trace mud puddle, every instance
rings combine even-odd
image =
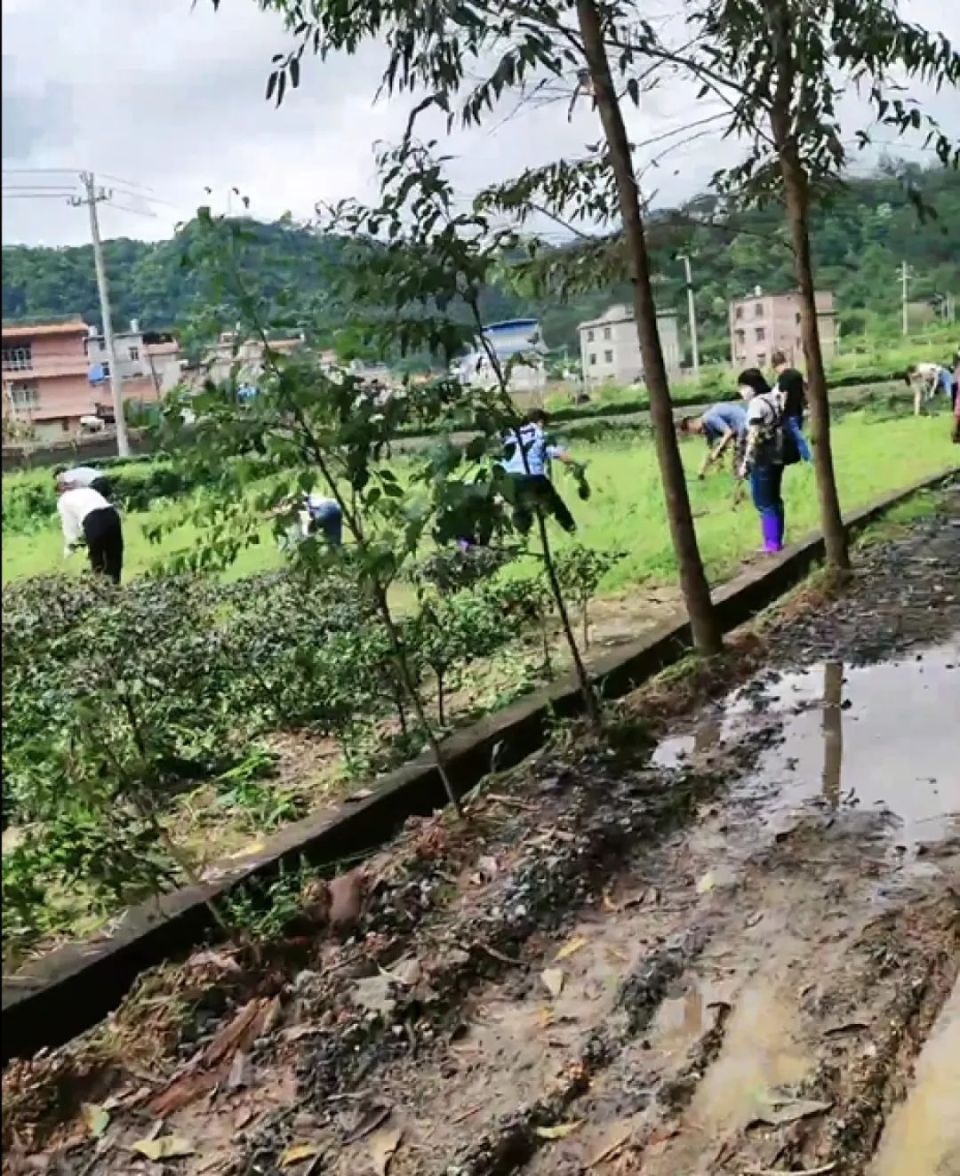
[[[751,684],[734,693],[720,711],[709,714],[694,732],[664,740],[653,757],[658,766],[672,767],[700,757],[745,736],[755,724],[782,721],[782,741],[765,755],[752,780],[752,787],[776,787],[772,815],[817,804],[839,814],[858,810],[889,815],[896,844],[922,855],[930,844],[960,836],[960,771],[957,766],[955,721],[960,698],[960,638],[959,634],[949,642],[902,659],[877,665],[850,667],[834,660]]]

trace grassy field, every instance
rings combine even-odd
[[[593,495],[587,504],[576,499],[573,482],[561,471],[556,483],[570,503],[580,525],[578,540],[594,547],[623,549],[628,555],[608,574],[602,590],[611,595],[643,581],[666,582],[675,579],[675,565],[666,522],[651,438],[622,434],[597,442],[573,445],[577,457],[588,462]],[[837,474],[844,509],[851,509],[927,474],[956,465],[957,451],[950,443],[947,416],[881,419],[865,412],[847,415],[833,430]],[[759,544],[756,516],[748,501],[732,509],[733,483],[727,470],[714,472],[702,483],[694,475],[703,452],[702,442],[692,438],[682,446],[703,557],[712,580],[720,579]],[[61,535],[54,516],[48,525],[29,534],[4,534],[2,561],[2,582],[63,570],[78,574],[86,566],[82,552],[63,560]],[[171,503],[150,512],[125,517],[126,573],[135,576],[155,566],[174,550],[190,548],[198,539],[193,523],[186,522],[170,533],[161,547],[149,542],[143,528],[161,512],[175,519],[184,512],[181,504]],[[812,469],[804,465],[789,468],[785,481],[788,540],[817,526],[817,509]],[[281,565],[283,558],[264,526],[262,544],[244,550],[226,575],[232,579]],[[560,547],[570,541],[558,531],[554,531]],[[20,473],[13,478],[39,476]]]

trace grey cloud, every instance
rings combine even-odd
[[[382,55],[374,46],[355,60],[305,61],[301,86],[278,111],[263,100],[271,55],[290,43],[280,21],[250,0],[230,0],[215,15],[209,0],[136,0],[100,0],[94,5],[52,0],[5,0],[4,11],[4,159],[19,167],[89,167],[149,186],[168,204],[156,204],[157,219],[147,220],[110,208],[103,211],[106,234],[161,237],[205,199],[204,188],[209,185],[222,206],[233,185],[250,197],[255,214],[309,216],[316,201],[372,195],[374,140],[396,140],[405,124],[407,102],[372,103]],[[493,127],[455,136],[449,145],[456,181],[467,196],[486,183],[563,154],[578,154],[600,135],[595,113],[583,104],[568,124],[563,104],[509,118],[507,109]],[[695,139],[663,160],[646,178],[661,202],[674,202],[702,188],[715,168],[736,158],[737,144]],[[84,241],[86,224],[78,212],[49,200],[36,204],[22,201],[4,205],[4,240]],[[631,135],[639,141],[691,119],[698,110],[688,84],[668,82],[631,117]],[[903,10],[910,16],[960,38],[960,17],[932,0],[909,0]],[[959,123],[956,93],[935,99],[942,121]],[[667,7],[679,8],[679,0],[662,0]]]

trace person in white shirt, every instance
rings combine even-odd
[[[86,543],[91,568],[94,573],[106,575],[116,584],[120,583],[123,558],[123,537],[119,513],[100,492],[89,486],[72,486],[58,480],[58,506],[65,543],[64,554],[66,558],[81,541]]]
[[[908,366],[905,383],[914,390],[914,416],[920,415],[922,401],[931,401],[938,391],[943,391],[952,401],[952,392],[953,380],[950,372],[940,364],[932,363],[919,363]]]

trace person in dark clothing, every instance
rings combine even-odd
[[[786,436],[795,444],[800,460],[807,462],[812,461],[812,455],[807,441],[802,431],[803,419],[806,403],[805,382],[803,376],[797,369],[790,367],[783,352],[778,351],[773,353],[771,361],[776,377],[776,386],[782,395],[783,399],[784,429]]]
[[[86,543],[91,569],[94,573],[108,576],[116,585],[120,583],[123,558],[123,538],[120,517],[116,509],[96,490],[89,486],[70,486],[60,480],[57,485],[59,494],[57,506],[61,521],[65,544],[64,553],[67,557],[75,547],[82,543]]]

